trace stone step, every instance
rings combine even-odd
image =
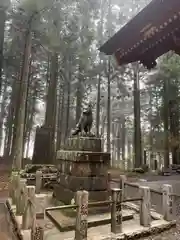
[[[166,222],[168,221],[162,220],[158,220],[152,221],[152,222],[150,227],[146,227],[140,226],[140,222],[139,217],[135,215],[133,219],[126,221],[123,222],[123,233],[116,234],[116,237],[115,235],[111,233],[111,225],[109,224],[94,227],[88,228],[88,235],[87,239],[90,240],[99,240],[116,239],[120,240],[133,239],[144,239],[148,238],[149,235],[151,239],[152,239],[154,235],[170,229],[170,228],[174,228],[176,225],[176,221]],[[45,239],[48,240],[73,240],[75,232],[73,231],[64,232],[60,232],[58,228],[51,228],[53,229],[49,229],[45,230]],[[161,237],[158,239],[162,239]]]
[[[48,211],[47,216],[55,225],[61,232],[74,230],[75,228],[75,222],[76,220],[77,219],[68,217],[62,214],[60,210],[51,210],[53,211]],[[103,225],[108,224],[111,222],[111,214],[109,213],[105,213],[103,214],[93,215],[89,215],[88,218],[88,226],[89,228]],[[129,210],[124,210],[122,211],[123,221],[127,221],[128,220],[133,219],[133,214],[134,216],[135,211]]]

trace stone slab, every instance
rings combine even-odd
[[[140,206],[137,205],[131,202],[125,202],[127,203],[122,203],[122,206],[125,208],[127,208],[135,211],[139,213],[140,211]],[[154,220],[163,220],[163,215],[162,215],[158,213],[153,209],[151,209],[150,214],[151,214],[151,218]]]
[[[139,225],[139,221],[138,214],[137,215],[135,214],[133,219],[128,221],[123,222],[123,234],[117,234],[115,235],[111,233],[110,228],[110,224],[108,224],[100,226],[88,228],[88,240],[100,240],[121,239],[123,240],[128,239],[139,239],[140,237],[143,239],[148,236],[151,235],[157,234],[170,229],[171,228],[176,227],[176,221],[167,222],[167,221],[161,219],[161,220],[152,221],[151,226],[146,228],[142,226]],[[73,240],[74,238],[74,231],[62,232],[59,231],[49,220],[45,218],[43,221],[37,223],[44,227],[45,232],[43,237],[47,240]],[[29,230],[25,230],[27,231],[22,231],[22,233],[26,240],[30,239],[29,236]]]
[[[71,137],[70,139],[69,137],[64,147],[65,150],[73,150],[88,151],[97,152],[101,152],[102,149],[101,144],[101,140],[100,138],[88,137]]]
[[[65,188],[59,184],[55,184],[57,185],[54,185],[54,194],[53,194],[57,199],[65,204],[71,204],[72,199],[74,199],[75,193],[75,192],[70,190],[70,189]],[[108,191],[89,191],[89,201],[103,201],[108,199],[109,195]]]
[[[22,235],[24,240],[31,240],[31,230],[21,230]]]
[[[123,233],[121,234],[115,234],[117,235],[112,234],[110,229],[111,227],[110,223],[105,225],[89,228],[88,229],[88,240],[109,240],[116,239],[121,240],[134,239],[138,239],[142,237],[142,240],[151,235],[157,234],[170,229],[176,226],[176,221],[168,222],[167,222],[163,220],[152,221],[151,225],[150,227],[146,227],[140,226],[139,221],[139,220],[135,215],[134,219],[127,221],[123,222]],[[74,240],[74,231],[62,232],[61,232],[55,227],[51,229],[45,229],[45,239],[48,240]]]
[[[52,128],[48,128],[44,126],[40,126],[42,127],[37,127],[36,131],[34,147],[33,155],[32,159],[32,163],[35,164],[52,164],[52,157],[53,153],[52,148],[52,144],[53,130]]]
[[[42,218],[44,216],[44,212],[45,208],[50,207],[48,206],[52,206],[51,202],[52,200],[52,194],[54,193],[50,192],[48,193],[42,193],[34,195],[36,196],[35,200],[36,214],[36,218]],[[16,205],[12,204],[12,199],[10,198],[8,198],[8,201],[11,206],[13,212],[16,213]]]
[[[62,186],[71,190],[75,192],[79,190],[96,191],[103,191],[107,190],[108,186],[107,178],[105,177],[77,177],[64,174],[59,173],[58,176],[58,183]]]
[[[53,211],[48,211],[46,214],[47,216],[55,225],[61,232],[75,230],[75,223],[76,219],[75,218],[71,218],[64,216],[60,213],[60,210],[51,210]],[[110,224],[111,220],[111,214],[109,213],[103,213],[105,214],[92,215],[88,216],[88,228],[93,227],[108,224]],[[133,219],[133,216],[135,212],[131,210],[123,210],[122,213],[123,221],[125,221]]]
[[[109,168],[109,164],[108,162],[104,163],[105,162],[78,162],[63,160],[59,161],[58,160],[57,167],[59,172],[68,174],[69,175],[78,176],[76,177],[82,176],[86,177],[87,176],[106,176]]]
[[[51,205],[52,195],[52,193],[39,193],[41,194],[36,194],[36,217],[40,218],[42,216],[43,218],[45,209],[46,208]]]
[[[102,162],[111,164],[110,163],[110,153],[99,152],[85,151],[73,151],[61,150],[57,151],[56,157],[58,162],[59,159],[60,161],[63,160],[79,162]]]

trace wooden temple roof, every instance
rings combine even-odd
[[[158,57],[171,50],[175,51],[178,54],[180,54],[180,0],[152,0],[144,9],[131,20],[120,30],[102,46],[101,46],[99,50],[107,55],[115,55],[119,65],[127,64],[132,62],[139,61],[145,66],[149,69],[156,65],[156,61],[155,61]]]

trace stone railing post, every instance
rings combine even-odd
[[[31,240],[44,240],[44,231],[43,227],[37,226],[36,225],[34,232],[32,229],[31,234]]]
[[[163,199],[162,201],[163,205],[163,214],[164,220],[169,221],[171,221],[173,218],[173,208],[172,210],[173,204],[173,199],[172,195],[173,191],[172,185],[164,184],[162,189],[163,191],[163,197],[162,195]]]
[[[27,196],[25,204],[25,209],[22,218],[22,229],[26,230],[27,229],[32,229],[32,231],[35,231],[36,216],[35,199],[35,186],[26,186],[26,192]]]
[[[115,234],[117,233],[121,233],[122,231],[122,209],[121,205],[122,201],[122,190],[120,189],[112,189],[112,197],[111,214],[111,232]]]
[[[109,171],[107,174],[107,188],[109,196],[110,199],[111,197],[111,174]]]
[[[119,188],[122,189],[122,198],[124,199],[126,197],[125,190],[125,182],[127,181],[127,177],[124,175],[120,175],[120,184]]]
[[[78,205],[76,214],[76,218],[75,231],[75,240],[81,239],[80,238],[80,229],[81,213],[81,205],[82,191],[77,191],[75,197],[75,204]]]
[[[25,195],[24,188],[25,190],[27,180],[25,179],[21,179],[18,181],[20,181],[18,185],[17,194],[17,199],[16,210],[16,214],[19,215],[23,215],[25,209],[24,208],[24,193]]]
[[[87,236],[88,222],[87,220],[88,216],[88,197],[89,193],[86,191],[78,191],[76,197],[76,204],[79,206],[77,210],[76,222],[75,231],[75,240],[87,240]]]
[[[11,186],[10,195],[12,199],[12,204],[16,205],[17,201],[16,197],[17,197],[16,191],[18,186],[18,184],[20,180],[20,175],[17,173],[13,173],[12,175]]]
[[[10,188],[9,195],[12,200],[12,205],[14,202],[14,186],[15,178],[15,174],[13,173],[12,172],[10,184]]]
[[[36,194],[39,194],[42,186],[42,171],[36,171],[36,184],[35,182],[36,189],[35,190]]]
[[[145,227],[149,227],[151,223],[151,211],[150,213],[151,205],[150,188],[146,186],[140,186],[139,188],[141,199],[142,197],[140,208],[140,225],[141,225]]]

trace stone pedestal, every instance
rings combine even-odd
[[[53,159],[54,151],[53,147],[54,145],[52,137],[52,129],[44,126],[40,126],[42,127],[37,127],[36,132],[34,147],[34,149],[32,161],[33,164],[53,164]]]
[[[64,149],[57,152],[57,158],[56,160],[58,168],[58,183],[54,189],[54,194],[58,200],[62,201],[66,204],[70,204],[74,196],[76,191],[81,190],[85,190],[89,192],[89,201],[102,201],[108,199],[108,191],[107,172],[110,165],[110,153],[105,153],[101,152],[101,139],[88,137],[74,137],[69,139],[64,147]]]

